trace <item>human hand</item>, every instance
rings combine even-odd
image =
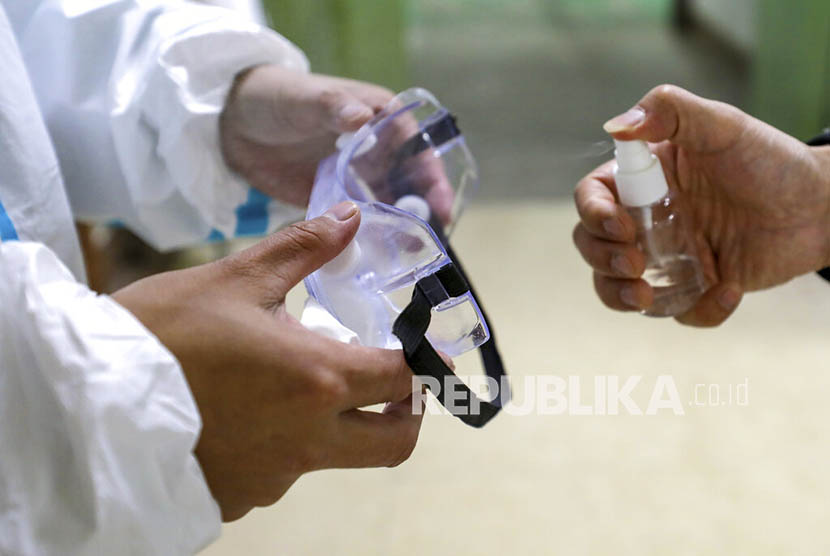
[[[335,151],[335,142],[340,134],[357,130],[390,103],[394,97],[393,93],[377,85],[346,79],[305,73],[271,65],[261,65],[242,72],[236,78],[220,120],[220,134],[222,151],[228,166],[248,180],[250,184],[272,197],[300,206],[306,206],[319,163]],[[391,189],[401,189],[401,183],[390,184],[390,173],[396,161],[397,150],[408,139],[418,133],[418,124],[413,117],[398,117],[393,124],[383,129],[377,146],[354,161],[355,167],[380,201],[394,204],[398,198]],[[455,197],[441,160],[429,150],[405,161],[409,167],[404,171],[406,192],[422,195],[445,225],[449,223]]]
[[[744,292],[768,288],[830,264],[830,148],[812,148],[731,106],[701,98],[675,86],[659,86],[647,94],[634,108],[606,123],[604,128],[617,140],[647,140],[660,159],[671,189],[680,192],[693,224],[698,253],[710,288],[690,311],[676,318],[684,324],[712,327],[723,322],[738,305]],[[613,174],[614,162],[610,160],[581,180],[575,190],[575,201],[581,220],[574,230],[574,242],[585,260],[594,268],[594,286],[602,302],[616,310],[642,310],[650,305],[654,296],[650,286],[640,278],[645,266],[645,255],[634,246],[635,224],[617,200]]]
[[[301,474],[316,469],[393,466],[408,458],[417,440],[422,416],[411,414],[412,375],[401,352],[340,343],[308,331],[285,311],[285,295],[295,284],[341,252],[357,231],[361,217],[356,206],[347,202],[336,206],[325,216],[286,228],[245,251],[208,265],[152,276],[115,293],[113,298],[137,316],[180,361],[202,417],[203,429],[195,452],[225,521],[239,518],[254,507],[275,503]],[[363,411],[357,408],[388,401],[382,413]]]
[[[228,165],[260,190],[272,197],[300,206],[306,206],[318,164],[335,150],[335,141],[340,134],[355,131],[368,121],[394,97],[393,93],[379,86],[352,80],[300,72],[273,65],[260,65],[241,72],[236,78],[220,120],[220,136],[222,151]]]

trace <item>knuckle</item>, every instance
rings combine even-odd
[[[292,225],[278,234],[279,238],[280,248],[289,257],[299,255],[311,251],[316,251],[327,246],[330,242],[330,238],[310,220]]]
[[[582,222],[575,224],[572,234],[572,240],[576,247],[581,251],[584,240],[585,231]]]
[[[323,88],[317,95],[317,102],[327,110],[333,110],[339,107],[345,101],[345,96],[343,92],[339,90],[331,88]]]
[[[670,101],[676,98],[682,90],[678,86],[671,84],[662,84],[653,88],[647,96],[663,102]]]
[[[416,427],[411,427],[406,434],[401,435],[401,439],[393,454],[394,454],[390,462],[386,467],[393,468],[399,466],[410,458],[416,447],[419,429]]]
[[[616,297],[609,282],[604,276],[597,272],[593,272],[594,289],[601,301],[606,305],[613,308],[617,305],[616,301]]]
[[[601,170],[604,166],[599,166],[589,173],[580,178],[577,182],[574,188],[574,195],[576,199],[578,199],[589,189],[591,184],[596,177],[597,172]]]
[[[412,371],[405,360],[402,351],[397,360],[393,365],[392,370],[392,379],[398,386],[400,391],[396,393],[402,399],[409,395],[412,391],[412,377],[414,376]]]
[[[310,374],[309,379],[309,383],[307,389],[312,405],[321,408],[329,408],[337,405],[347,396],[347,384],[339,375],[327,370],[319,370]]]
[[[595,262],[596,257],[592,248],[584,241],[575,242],[575,246],[577,251],[585,263],[592,267],[596,267]]]
[[[583,209],[584,207],[583,219],[598,219],[603,217],[607,211],[609,201],[603,199],[596,195],[586,197],[583,201]]]
[[[250,250],[246,250],[228,257],[220,259],[212,263],[217,269],[219,275],[223,274],[235,278],[249,280],[256,282],[260,281],[263,277],[263,268],[259,263],[256,254]]]
[[[578,182],[574,188],[573,193],[573,199],[577,206],[579,206],[581,202],[582,198],[583,192],[587,178],[587,177],[582,179]]]
[[[395,97],[395,93],[391,90],[384,87],[378,87],[377,92],[377,99],[372,105],[373,111],[380,112],[388,103],[392,102]]]
[[[245,259],[245,251],[234,255],[224,257],[213,262],[209,263],[212,268],[216,270],[216,274],[219,275],[233,276],[237,274],[241,266],[243,266],[241,259]]]
[[[380,85],[373,85],[374,88],[377,94],[383,101],[387,102],[391,100],[395,97],[395,92],[388,88]]]
[[[251,502],[257,507],[263,508],[271,506],[276,503],[280,499],[280,495],[272,493],[270,490],[263,490],[255,493],[252,498]]]

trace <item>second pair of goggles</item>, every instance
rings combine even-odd
[[[503,364],[484,313],[464,271],[447,240],[467,202],[478,186],[477,166],[452,115],[427,91],[418,88],[404,91],[352,136],[344,136],[338,142],[339,151],[320,164],[308,205],[307,219],[318,217],[334,205],[350,199],[361,209],[361,223],[353,240],[340,255],[306,278],[305,284],[310,294],[342,324],[356,333],[363,345],[390,349],[403,347],[405,359],[416,375],[434,377],[442,387],[436,394],[439,401],[465,423],[480,428],[496,415],[510,397]],[[478,347],[488,382],[497,385],[497,396],[491,401],[481,400],[456,376],[437,352],[453,357]]]

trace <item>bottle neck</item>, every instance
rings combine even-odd
[[[650,164],[641,170],[637,171],[623,171],[618,165],[615,171],[615,177],[618,194],[622,204],[629,207],[641,207],[653,205],[668,195],[669,188],[659,160],[656,156],[652,154]]]

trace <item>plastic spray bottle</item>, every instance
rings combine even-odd
[[[642,278],[652,286],[654,293],[654,303],[642,313],[651,316],[662,317],[679,315],[690,309],[698,300],[705,290],[705,283],[700,262],[697,255],[679,195],[670,193],[660,161],[643,141],[615,141],[617,166],[615,170],[616,185],[621,204],[625,206],[636,224],[636,243],[646,256],[646,268]]]

